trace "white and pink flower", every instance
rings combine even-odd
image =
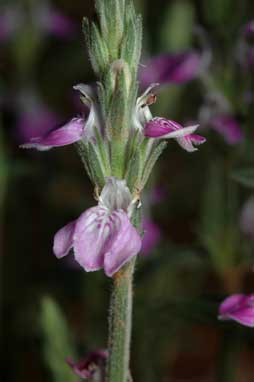
[[[77,220],[71,222],[57,232],[54,239],[53,251],[57,258],[61,258],[67,255],[73,248],[75,260],[88,272],[104,269],[106,275],[110,277],[132,258],[137,255],[141,248],[141,238],[137,230],[132,224],[128,215],[128,211],[131,204],[131,195],[124,180],[119,180],[113,177],[108,178],[100,196],[98,205],[83,212]]]
[[[174,138],[179,144],[183,149],[189,152],[192,152],[198,150],[193,146],[203,144],[206,140],[205,138],[199,135],[193,134],[199,125],[195,125],[184,127],[178,123],[174,121],[165,119],[165,118],[156,117],[147,122],[144,128],[144,134],[146,137],[167,139]]]
[[[73,118],[68,122],[59,128],[59,127],[44,134],[30,138],[31,139],[20,146],[23,148],[33,148],[42,151],[48,150],[54,147],[60,147],[75,143],[81,140],[89,140],[93,138],[95,129],[101,129],[101,123],[99,119],[99,114],[97,110],[97,99],[96,90],[91,86],[86,85],[82,84],[77,84],[79,85],[74,86],[74,89],[79,91],[82,95],[82,100],[89,108],[89,113],[87,118],[77,117]]]

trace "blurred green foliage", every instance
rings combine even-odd
[[[73,381],[73,373],[69,366],[62,361],[66,360],[69,357],[74,360],[78,357],[74,349],[74,346],[70,338],[70,330],[60,309],[53,299],[49,297],[43,297],[41,305],[41,321],[42,335],[44,339],[44,343],[43,344],[45,361],[52,373],[54,382],[63,381]]]

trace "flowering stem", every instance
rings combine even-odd
[[[91,154],[87,154],[88,167],[84,159],[87,169],[91,171],[92,178],[97,187],[101,187],[103,175],[108,177],[108,173],[119,180],[124,180],[126,173],[126,169],[131,158],[127,158],[127,150],[132,133],[137,93],[137,75],[142,43],[142,24],[141,17],[136,14],[132,0],[94,0],[98,18],[96,23],[83,20],[83,27],[87,42],[88,50],[92,66],[100,81],[98,92],[101,124],[105,127],[105,139],[109,149],[106,156],[107,162],[103,158],[99,162],[96,154],[92,159],[93,147],[90,147]],[[132,283],[135,260],[133,259],[114,274],[109,316],[109,331],[108,348],[109,354],[106,371],[106,382],[126,382],[130,379],[129,368],[132,309]],[[135,185],[138,171],[132,171],[128,179],[129,183]],[[101,171],[101,166],[97,166],[97,162],[103,163],[106,171]],[[136,217],[137,213],[133,213],[132,224]],[[100,150],[99,157],[104,150]],[[105,166],[109,159],[110,164]]]
[[[130,348],[131,332],[132,310],[132,305],[133,297],[132,286],[135,258],[130,261],[130,262],[114,275],[114,283],[111,298],[109,320],[109,334],[108,343],[109,357],[107,367],[107,371],[106,382],[127,382],[129,377],[129,368]]]

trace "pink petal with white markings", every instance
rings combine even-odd
[[[71,222],[58,231],[55,235],[54,240],[53,251],[57,258],[61,258],[67,255],[71,249],[73,245],[73,236],[76,223],[76,220]]]

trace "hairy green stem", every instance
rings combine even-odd
[[[132,310],[133,294],[132,287],[135,259],[132,259],[130,262],[114,275],[113,288],[111,298],[109,318],[109,332],[108,345],[109,355],[106,373],[106,382],[125,382],[129,381],[130,372],[129,371],[130,348],[131,334]]]

